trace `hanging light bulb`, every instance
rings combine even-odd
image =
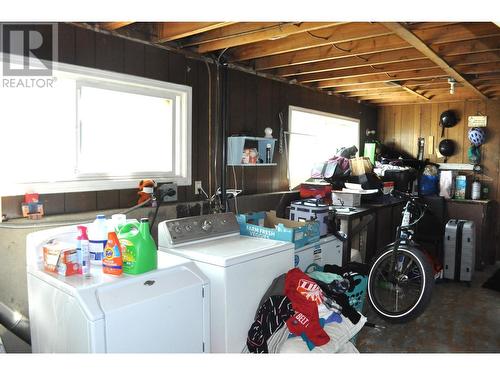
[[[455,84],[457,83],[455,79],[453,78],[448,78],[448,82],[450,85],[450,94],[454,94],[455,92]]]

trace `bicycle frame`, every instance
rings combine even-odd
[[[412,227],[416,225],[423,217],[425,213],[427,207],[424,205],[419,205],[416,201],[415,203],[415,198],[405,194],[405,198],[408,199],[403,210],[402,214],[401,225],[397,226],[395,240],[392,245],[392,249],[393,249],[390,262],[390,280],[394,280],[396,271],[395,267],[396,257],[397,250],[402,243],[406,244],[407,243],[413,246],[418,247],[412,240],[413,230],[412,232]],[[412,207],[421,208],[421,213],[419,217],[411,223],[411,212],[410,210]]]

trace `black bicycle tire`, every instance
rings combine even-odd
[[[372,275],[377,265],[381,263],[381,260],[393,251],[392,246],[389,246],[376,256],[371,263],[369,272],[367,289],[368,299],[371,305],[377,314],[385,320],[394,323],[404,323],[409,321],[415,319],[424,312],[430,302],[430,300],[434,283],[433,271],[431,266],[421,251],[414,247],[404,245],[400,245],[396,251],[405,251],[409,253],[418,260],[419,268],[423,271],[424,283],[422,293],[414,307],[404,314],[393,315],[382,312],[380,307],[374,301],[371,294],[371,283],[373,280]]]

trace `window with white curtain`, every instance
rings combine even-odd
[[[289,183],[291,190],[311,177],[311,171],[315,165],[326,161],[335,155],[336,151],[342,147],[349,147],[355,145],[359,150],[359,120],[340,116],[334,114],[316,111],[299,107],[289,106],[289,138],[288,155]]]
[[[0,100],[2,111],[0,122],[0,136],[2,153],[0,195],[16,195],[31,190],[41,193],[114,189],[135,187],[141,178],[153,178],[159,181],[171,181],[183,185],[191,185],[191,87],[127,75],[58,63],[53,73],[54,80],[53,87],[27,88],[0,87]]]

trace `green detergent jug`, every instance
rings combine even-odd
[[[148,218],[142,218],[139,223],[134,222],[123,225],[120,230],[118,236],[120,242],[122,246],[123,268],[123,272],[127,274],[141,274],[152,270],[157,269],[158,260],[157,259],[157,250],[156,245],[150,233]]]

